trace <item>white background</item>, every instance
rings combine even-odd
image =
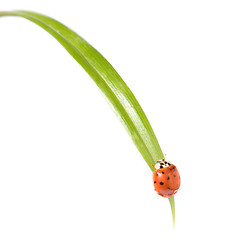
[[[34,24],[24,19],[12,17],[0,18],[0,240],[31,239],[82,239],[86,240],[101,239],[215,239],[222,237],[240,240],[239,225],[239,162],[240,118],[239,113],[240,97],[239,93],[240,69],[240,1],[174,1],[170,0],[160,1],[92,1],[1,0],[1,10],[22,9],[36,11],[53,17],[76,31],[104,55],[124,79],[139,101],[150,121],[167,159],[177,165],[181,175],[182,185],[176,196],[176,227],[173,231],[169,201],[154,193],[151,172],[122,126],[88,75],[53,37]]]

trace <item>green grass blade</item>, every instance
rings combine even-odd
[[[175,200],[173,195],[172,197],[168,198],[170,203],[172,214],[173,224],[174,229],[175,227]]]
[[[151,126],[144,112],[131,91],[119,75],[107,60],[95,49],[91,45],[69,28],[57,21],[49,17],[37,13],[26,11],[10,11],[8,12],[0,12],[0,16],[15,16],[22,17],[31,21],[43,28],[54,37],[85,70],[91,77],[97,85],[112,107],[116,114],[124,125],[136,146],[152,171],[154,171],[154,165],[156,160],[164,158],[164,156]],[[175,217],[174,198],[169,198],[173,215]]]

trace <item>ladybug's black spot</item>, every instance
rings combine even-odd
[[[173,171],[175,171],[175,167],[173,167]]]
[[[176,177],[176,175],[174,175],[172,176]]]
[[[160,166],[160,169],[164,168],[162,167],[164,166]]]
[[[170,177],[168,175],[168,180],[170,180]]]
[[[156,182],[157,181],[154,181],[154,185]]]
[[[162,171],[162,174],[164,174],[164,171]]]
[[[160,185],[163,185],[165,183],[161,182],[160,181]]]
[[[170,189],[170,187],[167,188]]]

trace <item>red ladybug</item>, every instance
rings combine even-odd
[[[155,170],[153,174],[153,177],[154,187],[157,192],[160,196],[168,198],[174,196],[172,195],[176,194],[180,186],[180,176],[176,166],[168,162],[164,159],[160,160],[159,159],[155,165]]]

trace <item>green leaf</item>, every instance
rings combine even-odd
[[[9,12],[0,12],[0,16],[18,16],[30,20],[44,29],[54,37],[85,70],[91,77],[97,85],[114,111],[125,127],[136,146],[152,171],[154,171],[154,166],[156,161],[164,158],[164,156],[151,126],[145,114],[130,89],[111,65],[101,54],[75,32],[59,22],[49,17],[37,13],[26,11],[11,11]],[[173,221],[175,221],[175,216],[174,197],[169,198],[173,216]]]

